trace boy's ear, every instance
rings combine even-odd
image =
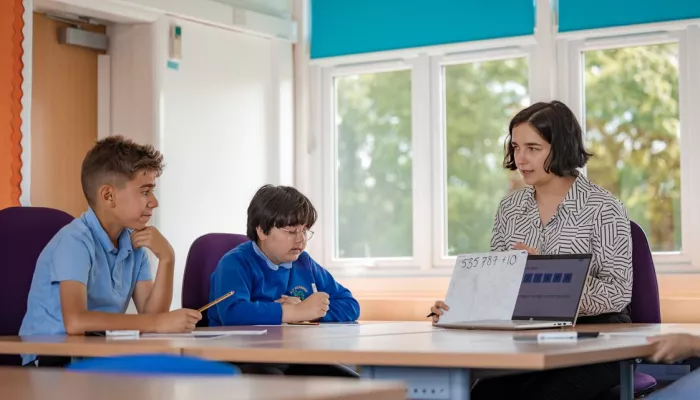
[[[266,239],[267,236],[263,231],[259,225],[257,228],[256,226],[256,231],[258,238],[258,239],[262,241]]]
[[[98,198],[100,201],[106,204],[111,208],[115,207],[114,190],[112,186],[108,185],[102,185],[99,189]]]

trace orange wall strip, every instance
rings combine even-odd
[[[22,61],[23,51],[22,43],[24,22],[23,17],[24,9],[22,0],[1,0],[0,5],[0,209],[12,206],[19,205],[22,163],[21,159],[22,149],[21,145],[22,135],[21,131],[22,91],[23,76],[22,75],[23,65]]]

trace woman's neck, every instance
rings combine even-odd
[[[543,201],[547,203],[553,202],[560,203],[566,196],[577,177],[575,176],[560,177],[556,176],[548,182],[541,185],[535,185],[535,196],[538,201]]]

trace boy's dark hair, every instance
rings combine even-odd
[[[264,233],[268,235],[272,228],[281,228],[290,226],[305,225],[308,229],[313,226],[317,218],[317,212],[310,200],[296,189],[292,187],[285,186],[265,185],[260,188],[254,196],[248,208],[247,229],[247,237],[252,241],[258,241],[257,229],[258,225]]]
[[[578,175],[577,168],[584,167],[592,154],[586,151],[583,140],[581,127],[574,114],[563,102],[553,101],[549,103],[539,102],[534,104],[519,112],[510,122],[508,135],[505,142],[505,156],[503,164],[505,169],[516,170],[512,140],[513,129],[523,123],[529,123],[539,134],[545,140],[552,146],[544,167],[545,171],[561,177]]]
[[[135,174],[141,171],[156,171],[159,177],[163,169],[163,155],[151,145],[140,145],[120,135],[115,135],[99,140],[84,158],[81,171],[81,183],[84,194],[90,206],[94,206],[96,193],[99,187],[106,184],[117,186],[123,185],[127,181],[133,179]]]

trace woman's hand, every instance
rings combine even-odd
[[[439,320],[440,315],[443,315],[443,310],[449,310],[449,306],[448,306],[442,301],[436,301],[432,307],[431,308],[431,314],[433,322],[433,323],[437,323]]]

